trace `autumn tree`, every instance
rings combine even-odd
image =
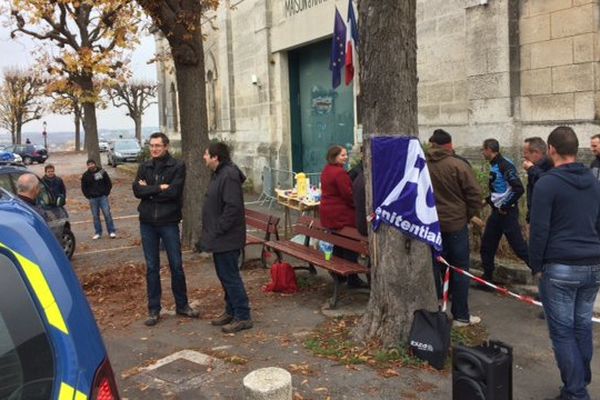
[[[100,93],[116,81],[123,78],[126,52],[137,43],[137,20],[141,15],[134,3],[129,0],[62,0],[58,1],[40,0],[8,0],[11,10],[13,25],[12,35],[24,34],[45,43],[49,42],[55,45],[52,51],[40,47],[39,63],[46,65],[58,93],[65,91],[60,86],[71,86],[83,109],[83,122],[86,138],[88,156],[100,163],[96,113],[96,106]]]
[[[66,89],[62,91],[46,92],[51,97],[50,110],[54,113],[65,115],[72,115],[74,124],[75,136],[75,151],[81,151],[81,124],[83,113],[82,105],[79,99],[73,90]]]
[[[360,0],[359,5],[359,29],[360,37],[359,60],[369,60],[361,65],[360,74],[361,94],[359,98],[360,119],[363,125],[363,131],[370,135],[390,135],[418,136],[417,109],[416,18],[416,0]],[[367,341],[373,339],[380,340],[384,346],[395,346],[407,340],[414,310],[422,308],[436,310],[437,300],[434,288],[430,249],[424,244],[404,236],[397,230],[383,224],[378,232],[370,236],[372,254],[371,293],[367,309],[355,333],[358,338]],[[366,173],[369,188],[371,180],[370,142],[367,141]],[[372,209],[372,190],[367,190],[367,209]]]
[[[133,119],[135,126],[135,135],[138,142],[142,143],[142,118],[145,112],[151,105],[157,102],[153,100],[156,96],[157,90],[157,85],[153,83],[144,81],[132,81],[126,83],[114,85],[110,90],[110,97],[115,107],[126,107],[128,111],[126,115]]]
[[[183,244],[189,246],[198,241],[201,230],[201,210],[203,197],[200,192],[208,183],[209,172],[201,163],[203,152],[209,145],[206,99],[204,53],[201,26],[202,15],[209,10],[218,8],[218,0],[137,0],[169,43],[176,75],[182,144],[182,155],[187,167],[187,174],[184,192],[183,221]]]
[[[44,83],[38,76],[31,71],[15,68],[11,68],[4,71],[3,77],[4,81],[0,90],[0,125],[11,133],[13,144],[17,144],[22,142],[22,127],[27,123],[41,118],[44,109],[43,104],[43,93]]]

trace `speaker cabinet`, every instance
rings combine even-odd
[[[512,347],[498,341],[489,341],[480,346],[470,347],[459,345],[453,346],[452,363],[453,400],[512,400]]]

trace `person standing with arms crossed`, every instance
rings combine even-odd
[[[176,306],[176,314],[192,318],[199,318],[199,312],[191,308],[188,303],[186,280],[183,268],[179,224],[182,218],[182,202],[186,171],[184,163],[173,158],[169,152],[169,139],[162,131],[151,134],[149,141],[150,152],[152,159],[143,163],[139,167],[133,186],[133,190],[135,197],[141,200],[138,207],[142,245],[147,267],[147,291],[149,316],[145,322],[145,326],[155,326],[160,319],[161,301],[160,258],[160,241],[162,240],[167,254],[171,275],[171,286]]]

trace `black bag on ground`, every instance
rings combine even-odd
[[[414,317],[409,337],[409,347],[413,355],[429,363],[430,365],[439,370],[443,369],[449,352],[450,342],[451,323],[445,312],[439,311],[433,312],[421,309],[414,312]]]

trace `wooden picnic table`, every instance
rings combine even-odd
[[[306,198],[299,198],[293,193],[291,189],[275,189],[277,197],[277,202],[284,207],[284,234],[287,238],[289,232],[292,232],[292,224],[290,216],[290,210],[295,210],[299,212],[303,215],[307,212],[312,212],[314,217],[318,217],[318,213],[320,202],[310,201]]]

